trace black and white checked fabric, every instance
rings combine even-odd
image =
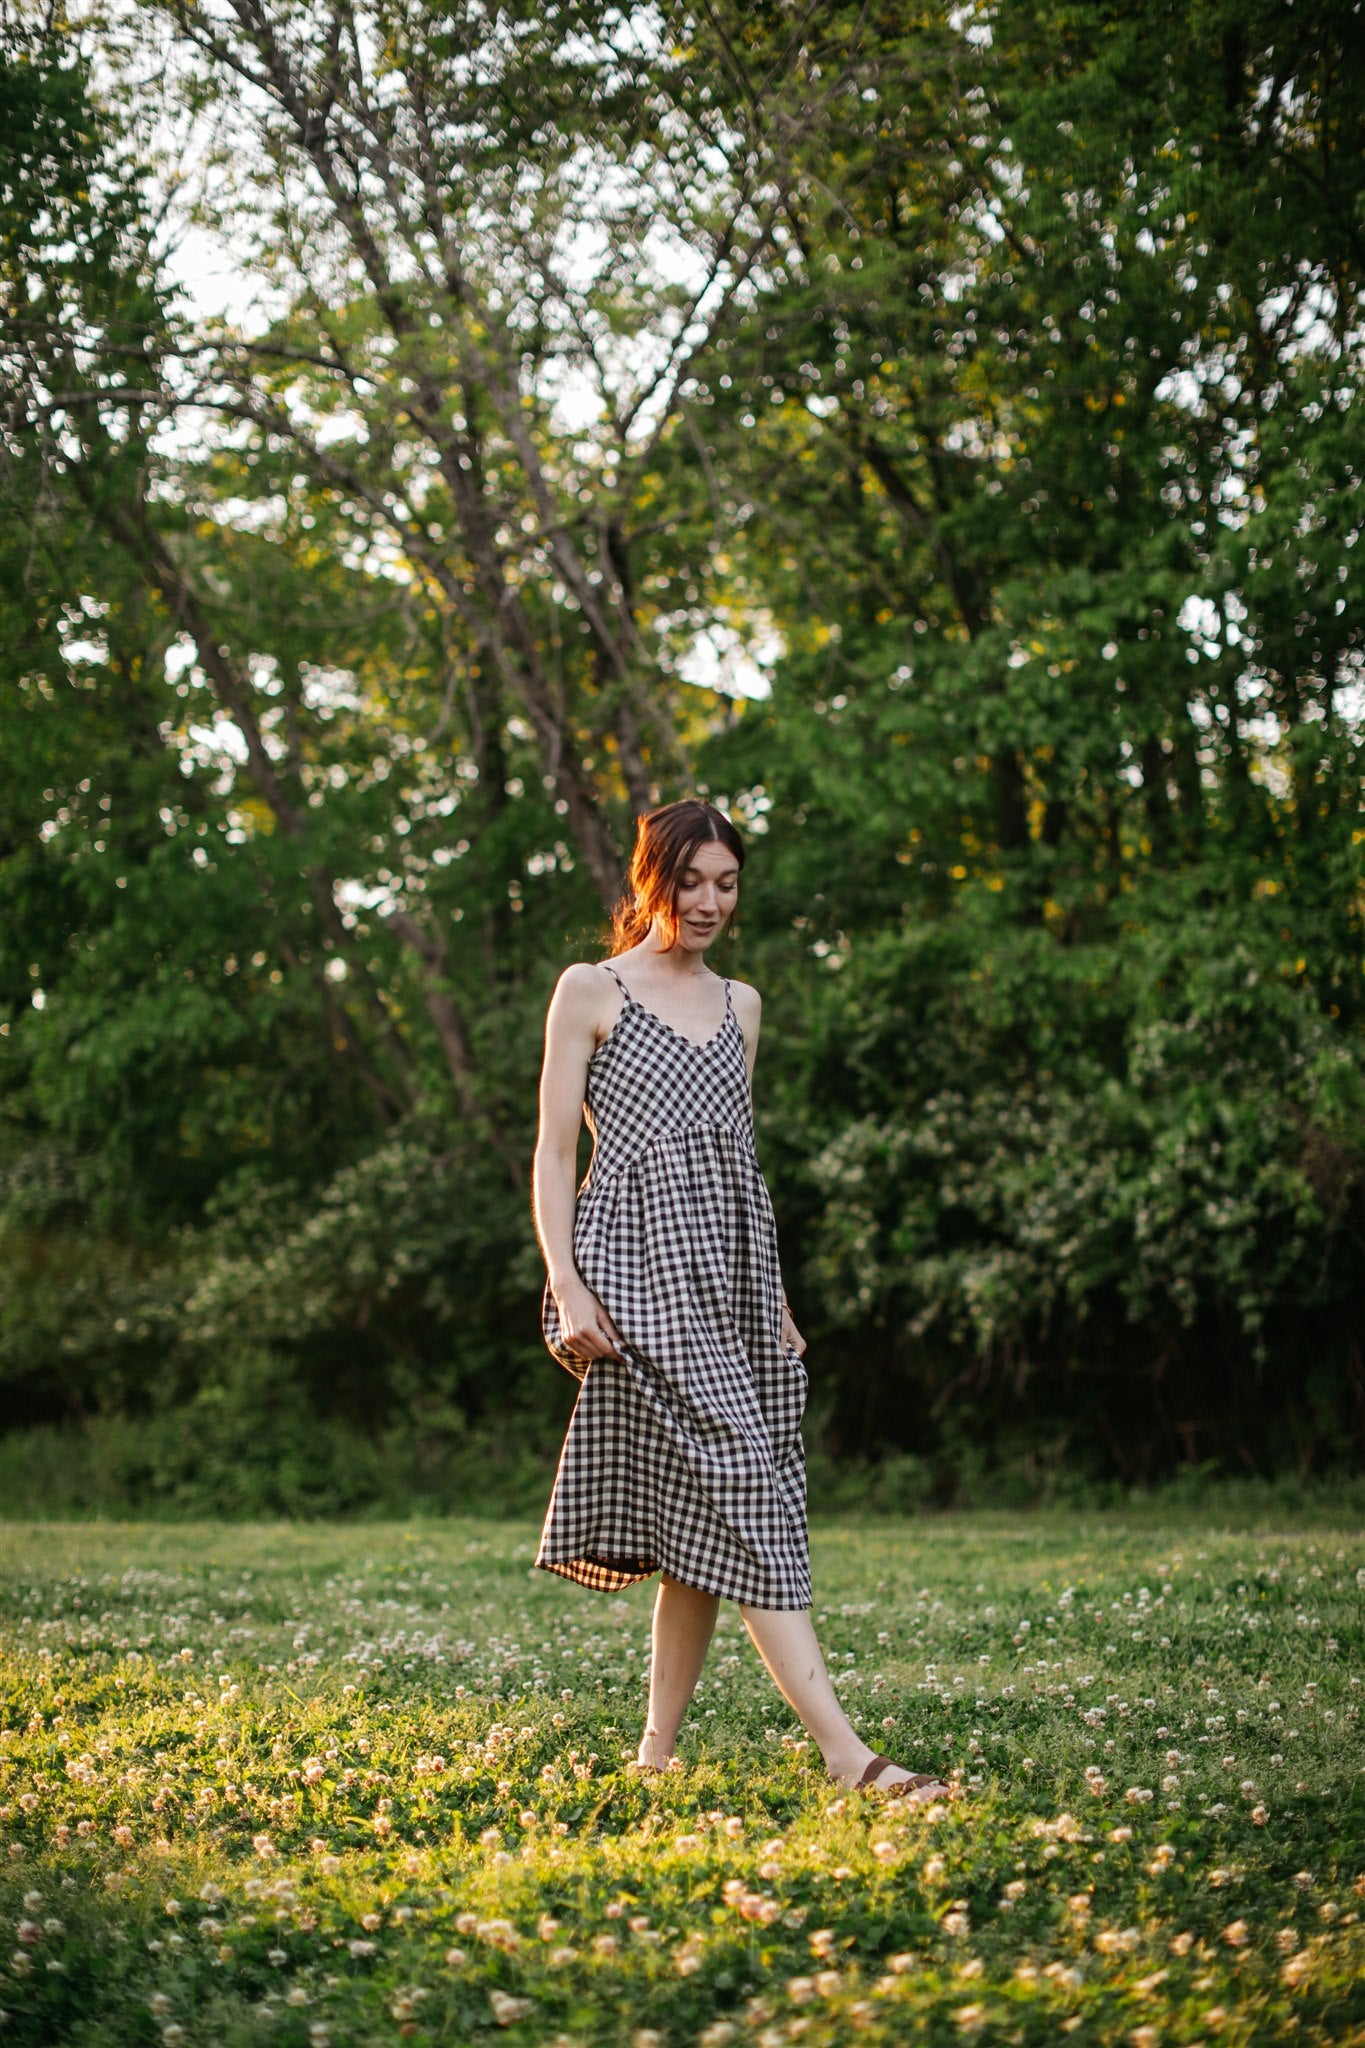
[[[744,1041],[727,982],[724,1021],[704,1046],[688,1039],[639,1002],[608,966],[625,999],[614,1025],[589,1062],[586,1110],[595,1152],[577,1198],[573,1245],[578,1270],[606,1307],[623,1339],[624,1360],[579,1361],[565,1350],[554,1294],[546,1283],[541,1321],[548,1348],[582,1383],[566,1436],[535,1562],[593,1589],[616,1591],[662,1570],[696,1588],[767,1609],[803,1609],[811,1606],[805,1464],[800,1430],[808,1382],[800,1356],[781,1341],[781,1280],[773,1206],[756,1156]]]

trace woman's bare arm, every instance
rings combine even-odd
[[[607,1311],[576,1270],[573,1245],[578,1137],[586,1088],[588,1063],[596,1047],[604,997],[601,975],[584,962],[563,971],[548,1009],[539,1103],[539,1129],[532,1174],[533,1215],[567,1347],[582,1357],[611,1356],[619,1337]]]
[[[762,1007],[760,993],[746,982],[732,982],[732,998],[745,1040],[745,1058],[751,1089],[758,1047]],[[806,1342],[795,1323],[783,1293],[781,1341],[795,1349],[799,1357],[806,1351]]]

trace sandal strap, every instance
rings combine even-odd
[[[940,1777],[931,1773],[910,1774],[905,1779],[885,1786],[877,1782],[879,1773],[884,1767],[899,1768],[890,1757],[876,1755],[870,1761],[854,1789],[862,1789],[880,1792],[884,1791],[893,1796],[913,1791],[928,1786],[939,1786],[947,1794],[951,1790]]]

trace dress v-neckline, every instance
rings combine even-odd
[[[731,998],[728,978],[723,978],[725,989],[725,1012],[720,1023],[706,1041],[696,1041],[673,1025],[644,1003],[626,986],[614,969],[608,966],[607,970],[623,993],[627,1005],[632,1005],[694,1051],[703,1052],[709,1050],[719,1039],[734,1012]],[[600,1053],[614,1033],[624,1013],[624,1008],[597,1049]]]

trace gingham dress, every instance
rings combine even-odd
[[[624,1359],[581,1361],[564,1349],[556,1301],[547,1280],[541,1318],[547,1347],[582,1383],[565,1439],[535,1563],[592,1589],[616,1591],[663,1569],[687,1585],[759,1607],[793,1610],[811,1606],[805,1466],[800,1428],[807,1392],[806,1367],[780,1336],[782,1287],[772,1203],[756,1156],[744,1039],[726,980],[724,1022],[704,1045],[688,1039],[637,1000],[608,966],[625,999],[616,1021],[589,1061],[586,1110],[595,1150],[575,1203],[574,1252],[578,1272],[602,1301],[623,1341]]]

